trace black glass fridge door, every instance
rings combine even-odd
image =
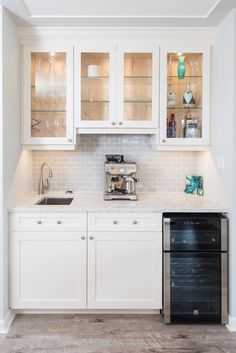
[[[226,245],[222,248],[223,244],[221,239],[225,240],[223,235],[227,234],[221,230],[226,226],[227,222],[225,218],[217,216],[209,216],[207,217],[202,215],[194,217],[190,215],[186,218],[186,215],[169,215],[169,218],[163,218],[164,226],[164,250],[169,251],[219,251],[223,250],[226,251],[227,249]]]
[[[169,270],[169,279],[164,285],[169,285],[169,299],[168,296],[168,288],[165,288],[165,299],[170,311],[170,322],[208,322],[221,323],[221,253],[184,253],[179,252],[175,253],[165,253],[165,267],[168,266],[167,274]]]

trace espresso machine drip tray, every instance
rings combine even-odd
[[[123,194],[119,193],[121,194],[116,193],[118,192],[112,193],[105,192],[104,197],[104,199],[109,201],[110,200],[126,200],[137,201],[138,199],[138,198],[137,194],[132,194],[134,195],[128,194]]]
[[[104,164],[105,178],[105,187],[104,200],[136,200],[138,199],[136,191],[136,183],[138,182],[138,178],[136,176],[137,171],[137,167],[136,163],[132,161],[126,162],[123,155],[106,155],[106,160]]]

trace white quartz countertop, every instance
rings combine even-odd
[[[225,213],[229,211],[226,205],[212,201],[203,196],[195,196],[182,193],[168,193],[164,192],[160,193],[138,193],[138,201],[129,201],[125,200],[119,201],[104,201],[102,192],[76,193],[70,196],[59,192],[45,195],[41,195],[33,193],[29,194],[9,209],[10,212],[90,212],[221,212]],[[74,199],[70,205],[36,205],[34,204],[45,196],[56,197],[73,197]]]

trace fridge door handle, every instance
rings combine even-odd
[[[228,254],[226,253],[221,253],[221,320],[222,324],[224,324],[228,323]]]
[[[222,218],[221,221],[221,251],[227,251],[228,249],[228,219],[226,218]]]
[[[165,251],[169,251],[170,249],[170,225],[171,219],[169,218],[164,218],[163,223],[163,247]]]
[[[170,305],[171,295],[170,290],[171,286],[170,279],[170,253],[164,253],[164,269],[163,278],[164,282],[163,289],[164,293],[163,294],[163,298],[164,304],[163,302],[164,314],[164,321],[165,323],[169,323],[171,322],[170,311]]]

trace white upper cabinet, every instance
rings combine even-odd
[[[86,43],[80,43],[78,47],[75,50],[75,61],[74,65],[75,73],[75,115],[76,127],[97,128],[106,128],[114,126],[115,122],[116,106],[115,107],[116,87],[116,49],[115,45],[109,42],[101,43],[102,44],[87,41]]]
[[[85,44],[80,43],[76,49],[75,60],[75,107],[76,127],[83,128],[110,128],[115,130],[126,128],[156,128],[158,120],[157,106],[158,104],[158,46],[151,42],[147,44],[140,42],[134,43],[133,41],[113,43],[102,41],[102,44],[87,41]]]
[[[24,46],[23,53],[23,85],[22,89],[23,95],[22,113],[23,131],[23,145],[67,145],[69,146],[74,144],[73,107],[73,46],[57,46],[49,45],[47,46]]]
[[[209,126],[210,104],[210,51],[209,46],[177,46],[161,47],[160,58],[160,145],[184,146],[209,145]]]
[[[126,128],[158,128],[158,80],[159,74],[158,49],[158,45],[152,42],[144,43],[140,41],[136,43],[130,41],[128,42],[123,42],[118,45],[118,54],[117,85],[118,89],[117,120],[118,126],[122,126]]]
[[[76,129],[79,134],[111,133],[144,134],[152,134],[151,144],[158,149],[202,149],[209,148],[210,96],[210,40],[201,37],[196,44],[190,44],[188,37],[183,34],[179,41],[174,42],[174,36],[164,40],[163,33],[158,36],[143,34],[138,41],[137,36],[118,34],[112,37],[106,34],[100,37],[87,34],[77,38],[64,38],[62,44],[41,38],[35,38],[35,43],[43,43],[33,46],[27,38],[23,44],[22,87],[22,143],[25,147],[43,149],[74,149],[76,142]]]

